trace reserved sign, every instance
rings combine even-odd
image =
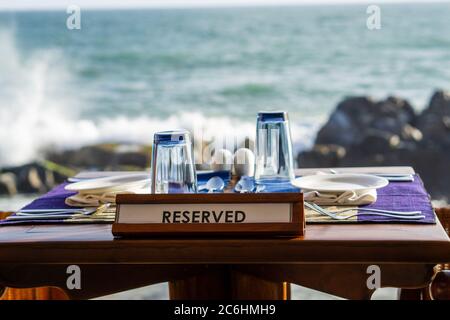
[[[223,193],[221,194],[119,194],[116,199],[117,206],[116,219],[112,227],[112,232],[115,237],[138,237],[142,238],[179,237],[232,237],[249,236],[262,237],[273,236],[294,237],[303,235],[305,224],[303,205],[303,195],[299,193],[273,193],[245,194]]]
[[[123,223],[161,223],[165,224],[172,223],[201,223],[205,224],[214,223],[276,223],[291,222],[291,217],[292,205],[288,203],[228,203],[226,204],[125,204],[120,205],[120,212],[118,222]]]

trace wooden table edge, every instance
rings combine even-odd
[[[199,240],[140,240],[139,247],[131,240],[101,241],[93,241],[88,244],[73,241],[61,242],[17,243],[0,243],[0,264],[19,263],[23,264],[54,263],[82,263],[105,264],[123,263],[148,264],[233,264],[272,263],[276,264],[307,263],[367,263],[371,262],[396,263],[441,263],[450,260],[450,242],[440,241],[413,242],[409,241],[384,241],[382,246],[376,241],[332,241],[312,240],[303,245],[300,240],[290,244],[280,240]],[[414,254],[409,253],[415,250]]]

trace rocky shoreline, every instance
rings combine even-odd
[[[395,97],[390,97],[381,101],[375,101],[367,97],[349,97],[339,103],[327,122],[319,131],[313,148],[298,155],[298,165],[302,167],[329,167],[405,165],[412,166],[421,176],[433,199],[450,199],[450,92],[436,91],[432,96],[428,106],[419,114],[415,112],[411,105],[407,100]]]
[[[86,146],[79,149],[60,151],[48,151],[43,157],[45,160],[36,161],[25,165],[14,167],[7,167],[0,169],[0,195],[9,195],[33,193],[43,193],[63,182],[69,177],[74,175],[81,170],[100,170],[123,171],[137,171],[149,167],[150,163],[151,147],[138,145],[102,144]]]
[[[433,94],[428,106],[418,114],[407,100],[396,97],[389,97],[384,100],[376,101],[368,97],[350,97],[343,100],[330,116],[327,123],[319,130],[313,149],[299,153],[297,157],[299,167],[330,167],[363,166],[406,165],[413,166],[423,179],[433,199],[450,199],[450,92],[437,91]],[[0,169],[0,195],[13,195],[19,193],[41,193],[50,189],[78,171],[84,169],[97,170],[141,170],[150,166],[151,146],[110,144],[100,144],[60,152],[50,151],[45,154],[42,160],[18,167],[4,168]]]

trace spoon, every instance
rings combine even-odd
[[[250,193],[254,192],[256,186],[255,185],[253,178],[248,176],[242,176],[240,180],[238,182],[235,187],[235,191],[239,192],[240,193]]]
[[[221,191],[224,189],[225,185],[223,179],[217,176],[214,176],[207,181],[206,185],[203,186],[199,189],[207,189],[208,191],[208,193],[212,193],[216,191]]]

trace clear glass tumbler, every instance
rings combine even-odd
[[[193,151],[193,147],[189,132],[185,130],[176,130],[174,131],[164,131],[155,133],[153,143],[152,162],[151,173],[152,171],[151,193],[157,194],[178,193],[197,193],[197,182]]]
[[[255,180],[257,184],[278,183],[284,183],[292,181],[295,177],[294,173],[293,156],[291,136],[288,116],[287,112],[277,111],[259,112],[257,119],[256,150],[256,157]]]

